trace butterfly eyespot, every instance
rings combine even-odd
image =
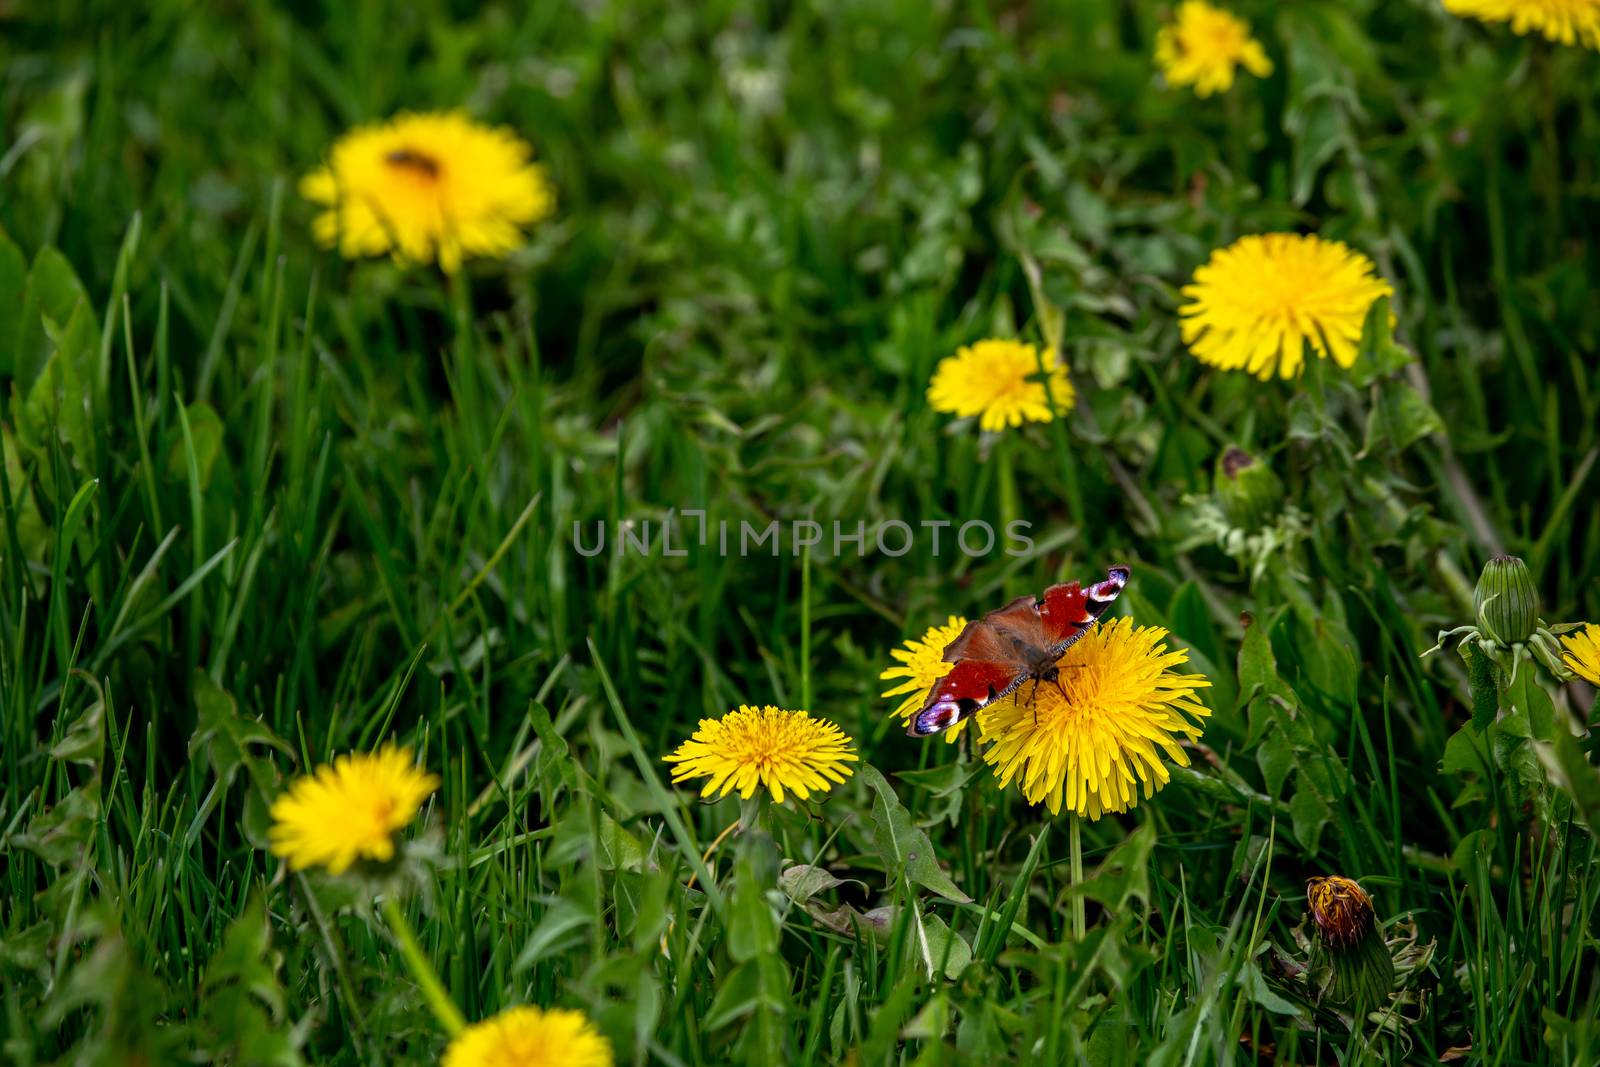
[[[951,700],[940,700],[915,717],[912,728],[915,733],[921,735],[928,735],[940,732],[954,724],[963,716],[958,702]]]

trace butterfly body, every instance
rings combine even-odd
[[[1064,652],[1085,634],[1124,587],[1131,573],[1127,566],[1109,567],[1106,578],[1085,588],[1074,582],[1052,586],[1039,597],[1023,596],[969,624],[943,651],[943,659],[952,665],[950,670],[933,684],[922,708],[912,717],[907,731],[910,736],[929,736],[948,729],[994,701],[1006,697],[1027,681],[1060,684],[1058,660]]]

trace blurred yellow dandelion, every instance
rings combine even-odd
[[[1243,237],[1228,247],[1214,252],[1208,262],[1196,270],[1193,283],[1181,290],[1190,302],[1180,307],[1182,336],[1195,358],[1223,369],[1245,369],[1260,378],[1294,378],[1303,366],[1305,346],[1347,369],[1355,362],[1366,316],[1374,300],[1393,293],[1389,284],[1375,274],[1371,260],[1340,242],[1284,233]]]
[[[1550,40],[1567,45],[1580,44],[1587,48],[1600,50],[1600,0],[1443,0],[1444,8],[1455,15],[1475,18],[1485,22],[1509,22],[1513,31],[1521,36],[1535,31]]]
[[[907,640],[902,647],[891,651],[891,656],[900,661],[900,665],[887,668],[879,676],[880,680],[905,679],[880,695],[886,698],[905,695],[892,712],[906,725],[924,703],[934,683],[948,673],[952,665],[943,659],[943,650],[958,637],[967,624],[966,618],[951,615],[945,624],[931,627],[920,638]],[[963,720],[944,732],[946,743],[953,743],[968,721]]]
[[[1257,77],[1267,77],[1273,68],[1260,43],[1252,37],[1247,23],[1231,13],[1198,0],[1186,0],[1178,6],[1174,20],[1160,29],[1156,39],[1155,60],[1169,83],[1177,86],[1192,85],[1197,96],[1203,97],[1228,90],[1233,84],[1237,68],[1241,66]]]
[[[786,789],[805,800],[812,792],[826,792],[853,772],[847,764],[860,758],[851,748],[852,740],[830,721],[812,718],[808,712],[784,710],[771,706],[757,708],[743,705],[719,719],[702,719],[692,737],[663,759],[677,765],[671,773],[674,783],[703,777],[708,779],[701,791],[702,797],[723,796],[735,790],[747,800],[760,788],[767,788],[776,802],[783,802]]]
[[[612,1067],[614,1060],[611,1044],[582,1012],[567,1009],[520,1006],[507,1009],[489,1019],[468,1026],[452,1039],[442,1058],[442,1067]]]
[[[961,417],[978,416],[980,429],[992,432],[1020,425],[1025,421],[1046,422],[1074,407],[1076,397],[1066,370],[1054,349],[1045,349],[1042,358],[1036,346],[1012,340],[988,339],[960,348],[956,355],[940,360],[926,394],[933,409]]]
[[[523,229],[552,213],[555,197],[542,167],[529,161],[530,147],[509,130],[478,125],[458,111],[400,115],[389,121],[357,127],[335,142],[327,163],[304,177],[299,188],[304,197],[329,208],[315,219],[313,231],[318,242],[352,258],[390,253],[400,262],[425,263],[436,261],[445,272],[455,273],[466,256],[503,257],[524,243]]]
[[[390,745],[373,754],[355,753],[337,758],[332,766],[320,765],[314,775],[299,778],[271,805],[270,851],[286,859],[293,870],[320,865],[337,876],[359,860],[386,862],[394,856],[394,833],[410,822],[423,802],[439,785],[439,778],[415,766],[410,750]]]
[[[1582,630],[1563,635],[1560,639],[1563,649],[1563,661],[1571,671],[1592,684],[1600,687],[1600,625],[1588,624]]]
[[[1137,627],[1125,616],[1091,629],[1059,659],[1061,691],[1052,685],[1027,686],[981,710],[976,717],[982,738],[991,742],[982,755],[993,767],[1002,789],[1014,780],[1031,804],[1045,803],[1054,815],[1066,810],[1096,820],[1105,812],[1123,812],[1164,786],[1170,777],[1161,754],[1186,767],[1190,761],[1177,739],[1198,740],[1209,711],[1198,699],[1195,692],[1212,684],[1201,675],[1175,673],[1172,668],[1187,662],[1187,652],[1166,647],[1167,631],[1158,627]]]

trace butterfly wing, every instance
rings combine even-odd
[[[1106,579],[1084,588],[1077,582],[1052,586],[1039,598],[1023,596],[971,623],[944,650],[942,659],[954,666],[931,687],[922,707],[912,718],[906,732],[912,736],[928,736],[944,731],[1019,687],[1041,659],[1052,662],[1088,630],[1120,594],[1131,574],[1129,567],[1119,565],[1109,568]]]
[[[948,729],[997,699],[1015,690],[1027,676],[1027,650],[1043,646],[1045,635],[1034,596],[1022,596],[995,612],[973,621],[943,651],[943,660],[953,664],[952,669],[932,686],[922,708],[913,716],[906,732],[912,736],[928,736]]]
[[[1106,579],[1084,588],[1075,582],[1052,586],[1043,594],[1038,611],[1044,633],[1044,642],[1057,658],[1089,629],[1120,594],[1132,572],[1124,564],[1108,568]]]

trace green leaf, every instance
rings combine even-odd
[[[1150,898],[1149,879],[1149,862],[1157,837],[1153,821],[1142,821],[1136,829],[1117,845],[1096,870],[1089,875],[1074,892],[1097,901],[1114,913],[1125,907],[1132,899],[1147,904]]]
[[[1252,1002],[1274,1013],[1298,1017],[1303,1014],[1303,1008],[1272,990],[1265,980],[1257,964],[1252,961],[1246,963],[1235,980]]]
[[[20,406],[13,402],[18,438],[40,456],[48,455],[50,442],[59,441],[66,445],[74,469],[87,475],[95,468],[95,415],[93,405],[93,375],[98,341],[93,314],[86,302],[81,302],[62,326],[48,316],[43,322],[46,355]]]
[[[0,316],[0,323],[5,323],[7,315],[20,313],[24,302],[24,296],[27,286],[27,268],[25,259],[20,248],[0,229],[0,309],[8,314]],[[16,326],[7,327],[0,326],[0,376],[9,377],[15,373],[15,356]]]
[[[601,870],[627,870],[637,872],[643,870],[645,863],[644,849],[638,838],[602,811],[600,815],[599,837],[599,854],[596,858]]]
[[[105,740],[104,706],[102,700],[98,699],[79,715],[61,738],[50,750],[51,758],[97,767],[103,755]]]
[[[529,716],[540,745],[535,761],[535,769],[545,804],[554,804],[563,789],[574,789],[578,783],[578,770],[571,757],[566,740],[557,731],[546,708],[536,700],[529,703]]]
[[[1538,682],[1532,661],[1519,659],[1515,675],[1506,693],[1513,710],[1521,715],[1529,730],[1528,736],[1536,739],[1547,740],[1557,733],[1555,709],[1549,696]]]
[[[521,973],[539,961],[559,954],[584,943],[587,938],[587,930],[596,920],[592,909],[576,895],[569,893],[556,900],[542,917],[512,965],[512,973]]]
[[[192,679],[198,722],[187,748],[191,757],[205,753],[217,777],[224,786],[230,785],[241,767],[249,769],[259,782],[265,783],[271,777],[258,767],[251,750],[256,747],[270,747],[292,754],[292,749],[260,721],[244,718],[239,714],[233,697],[214,683],[204,672],[196,671]]]
[[[769,887],[756,873],[757,859],[747,851],[743,851],[735,864],[734,884],[728,922],[727,945],[729,953],[735,961],[745,962],[776,951],[780,932],[778,920],[767,894]]]
[[[1282,796],[1283,787],[1290,773],[1294,770],[1295,758],[1293,750],[1282,730],[1270,729],[1256,748],[1256,759],[1264,778],[1268,795],[1276,799]]]
[[[1440,766],[1442,772],[1452,774],[1470,773],[1483,774],[1487,767],[1487,751],[1484,738],[1484,731],[1474,723],[1466,723],[1448,739]]]
[[[1300,788],[1289,801],[1290,810],[1295,836],[1311,856],[1316,854],[1323,829],[1332,818],[1332,809],[1314,790]]]
[[[1498,711],[1498,694],[1495,680],[1493,663],[1482,650],[1464,644],[1461,648],[1461,654],[1466,661],[1468,668],[1470,690],[1473,702],[1471,725],[1480,733],[1488,729],[1495,719]]]
[[[201,488],[209,487],[213,469],[221,452],[224,432],[221,419],[211,406],[202,401],[185,405],[184,412],[187,418],[196,458],[196,467]],[[167,477],[178,482],[188,482],[189,470],[185,443],[180,435],[168,448],[165,461]]]
[[[895,778],[926,790],[932,803],[926,804],[921,810],[923,825],[931,828],[945,822],[954,827],[959,824],[967,784],[987,769],[987,765],[976,760],[916,770],[895,772]]]
[[[101,816],[101,798],[99,781],[95,780],[70,792],[50,809],[32,819],[26,831],[12,835],[7,845],[32,851],[51,866],[62,867],[79,859],[90,845]]]
[[[965,940],[951,930],[942,918],[936,915],[926,915],[922,919],[921,943],[920,947],[928,973],[937,973],[941,967],[945,976],[952,979],[958,978],[972,961],[972,950]]]
[[[1238,707],[1243,710],[1259,698],[1276,698],[1292,710],[1298,703],[1292,689],[1280,676],[1270,637],[1271,621],[1256,618],[1247,620],[1245,633],[1238,655],[1237,668],[1239,684]],[[1264,726],[1266,720],[1264,716],[1251,715],[1252,741],[1259,737],[1258,731]]]
[[[873,808],[875,838],[880,856],[892,878],[898,872],[908,880],[952,900],[963,903],[969,902],[971,898],[960,889],[938,865],[931,842],[925,832],[913,826],[908,812],[900,803],[891,786],[876,769],[864,763],[859,770],[860,779],[878,796]]]
[[[1357,361],[1350,371],[1354,383],[1363,388],[1403,368],[1413,360],[1412,354],[1394,340],[1394,315],[1390,297],[1384,296],[1374,301],[1365,317]]]
[[[1591,834],[1600,837],[1600,770],[1590,763],[1576,740],[1563,728],[1557,728],[1551,741],[1535,745],[1535,751],[1554,785],[1570,798],[1574,807]]]
[[[29,284],[39,299],[41,313],[57,322],[66,322],[80,305],[88,306],[87,293],[67,258],[55,248],[47,246],[37,252],[29,274]]]
[[[797,863],[784,869],[779,878],[779,887],[793,902],[802,904],[817,894],[847,883],[851,883],[865,887],[864,883],[851,879],[840,879],[822,867]]]
[[[1363,450],[1365,454],[1384,445],[1396,451],[1402,451],[1424,436],[1445,431],[1442,419],[1417,390],[1404,381],[1394,380],[1382,384],[1376,403],[1369,413]]]
[[[301,1067],[303,1062],[298,1050],[304,1034],[284,1024],[285,996],[277,974],[282,960],[271,948],[270,929],[262,899],[254,895],[243,913],[228,927],[222,947],[207,963],[201,984],[200,1041],[208,1060],[250,1067]]]
[[[769,954],[739,965],[721,982],[704,1023],[711,1030],[721,1029],[740,1019],[767,1016],[772,1023],[780,1022],[792,1007],[787,969],[778,955]],[[770,1059],[757,1059],[751,1062],[781,1063],[786,1061],[782,1058],[780,1037],[779,1048],[767,1050],[778,1054]]]
[[[1357,681],[1360,675],[1358,658],[1343,627],[1336,622],[1319,616],[1310,623],[1310,634],[1301,644],[1300,650],[1307,678],[1317,690],[1339,705],[1347,707],[1356,703]]]

